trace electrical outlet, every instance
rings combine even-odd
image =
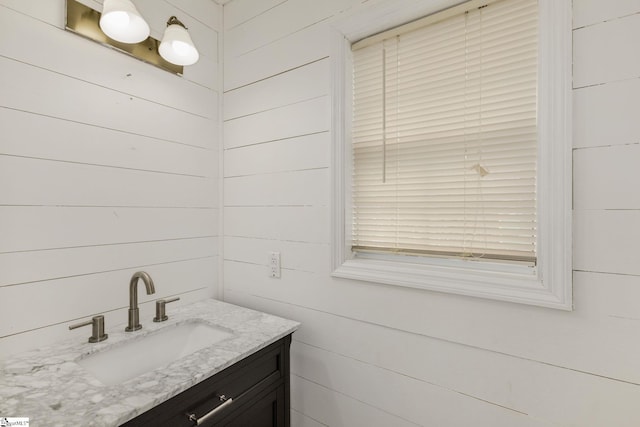
[[[274,278],[281,278],[280,252],[269,252],[269,277]]]

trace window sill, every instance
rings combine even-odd
[[[561,295],[557,295],[543,284],[536,274],[535,268],[519,266],[480,263],[472,261],[457,261],[461,266],[447,265],[436,260],[426,263],[401,262],[389,259],[356,258],[345,261],[333,271],[332,275],[336,277],[375,283],[484,298],[567,310],[571,310],[571,306]]]

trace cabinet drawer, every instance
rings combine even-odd
[[[219,411],[207,419],[206,425],[215,425],[218,421],[232,413],[235,409],[245,405],[268,390],[275,388],[284,383],[286,377],[288,382],[288,352],[288,345],[291,341],[289,336],[255,353],[161,404],[147,412],[122,425],[126,427],[145,426],[160,426],[185,427],[195,425],[188,418],[191,413],[198,419],[220,407]],[[219,396],[233,399],[222,408],[221,406],[225,403]]]

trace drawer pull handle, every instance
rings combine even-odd
[[[188,419],[193,422],[195,426],[200,425],[208,419],[224,409],[226,407],[232,404],[233,400],[232,398],[228,398],[224,395],[218,396],[220,401],[223,402],[221,405],[215,408],[211,411],[199,418],[194,414],[188,415]]]

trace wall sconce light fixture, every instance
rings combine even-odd
[[[104,0],[103,5],[103,9],[99,23],[100,27],[105,34],[112,39],[124,43],[139,43],[146,39],[150,33],[150,27],[130,0]]]
[[[166,60],[174,64],[186,66],[191,65],[197,62],[199,58],[199,54],[184,24],[178,20],[174,15],[167,21],[167,27],[165,30],[164,35],[159,47],[159,54]]]
[[[185,65],[191,65],[198,61],[199,54],[185,26],[174,15],[168,20],[162,43],[149,35],[150,31],[148,23],[144,19],[130,0],[104,0],[102,14],[76,0],[66,0],[66,29],[99,43],[128,54],[138,59],[176,74],[182,74]]]

